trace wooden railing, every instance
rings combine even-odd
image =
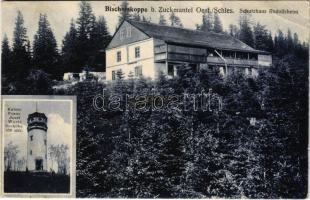
[[[184,61],[186,62],[203,63],[207,62],[207,57],[202,55],[194,55],[188,54],[172,53],[168,53],[168,60]]]
[[[258,66],[258,61],[256,60],[239,59],[227,58],[225,58],[227,66],[228,65],[241,65],[254,66]],[[208,63],[221,64],[225,64],[224,60],[219,57],[213,57],[209,56],[208,58],[207,56],[207,61]]]
[[[154,47],[155,59],[155,61],[161,61],[165,60],[172,61],[182,61],[187,62],[202,63],[219,64],[223,64],[224,66],[225,62],[220,57],[212,56],[199,55],[176,52],[167,51],[167,46],[166,44],[162,44]],[[227,65],[231,65],[250,66],[257,66],[259,65],[258,60],[249,59],[245,59],[231,58],[224,57]]]
[[[166,44],[162,44],[160,45],[156,45],[154,48],[154,50],[155,54],[162,53],[166,52],[167,51],[167,47]]]

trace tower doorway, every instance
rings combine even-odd
[[[36,170],[43,170],[43,160],[41,159],[36,159],[35,162]]]

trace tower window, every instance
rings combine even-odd
[[[33,141],[33,135],[31,135],[30,138],[31,141]]]
[[[140,58],[140,47],[135,47],[135,58]]]
[[[32,150],[30,150],[30,155],[32,155]]]

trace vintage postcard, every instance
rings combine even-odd
[[[308,198],[309,184],[308,180],[309,118],[309,1],[148,1],[121,0],[117,1],[1,1],[1,94],[6,95],[2,102],[2,191],[7,196],[30,195],[75,196],[81,198],[243,198],[263,199]],[[75,116],[75,102],[67,96],[75,96],[77,112]]]
[[[2,180],[2,191],[5,197],[73,197],[75,193],[75,109],[75,98],[66,96],[2,96],[2,156],[2,170],[1,174]]]

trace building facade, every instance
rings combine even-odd
[[[272,58],[269,52],[256,50],[229,35],[211,32],[205,32],[181,28],[160,25],[151,23],[125,20],[115,33],[111,41],[106,50],[106,80],[109,81],[117,79],[117,74],[120,70],[125,78],[143,76],[147,78],[156,79],[161,72],[170,77],[176,76],[178,68],[186,65],[192,67],[194,71],[198,71],[203,68],[218,69],[222,75],[226,75],[238,70],[250,76],[256,76],[260,68],[269,67],[272,63]]]
[[[27,121],[28,125],[27,129],[28,133],[27,146],[27,169],[30,171],[47,171],[47,128],[48,130],[47,123],[47,118],[44,113],[35,112],[31,114],[29,114]]]

